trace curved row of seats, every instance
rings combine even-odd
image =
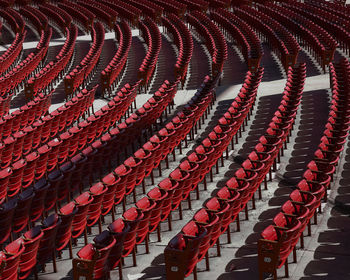
[[[27,114],[28,121],[25,125],[21,125],[21,129],[13,133],[4,139],[5,146],[0,156],[1,161],[2,159],[1,168],[7,167],[11,164],[34,151],[40,145],[40,147],[56,137],[59,132],[64,132],[76,121],[85,114],[93,104],[96,88],[89,91],[84,90],[65,104],[48,114],[42,115],[38,118],[34,118],[33,114],[35,113],[40,114],[30,101],[27,105],[23,106],[22,110],[27,107],[32,110]],[[21,121],[20,123],[24,124],[24,115],[20,120],[12,119],[10,123],[13,127],[16,126],[16,121]],[[39,103],[34,105],[44,107],[47,111],[48,105]],[[7,122],[4,127],[5,132],[10,130]],[[49,97],[44,97],[42,102],[46,100],[50,101],[51,93]],[[77,129],[71,128],[72,132]],[[21,115],[16,115],[17,117]]]
[[[219,28],[212,22],[210,18],[205,15],[205,14],[198,11],[193,11],[191,14],[192,17],[196,18],[203,27],[201,32],[207,32],[212,35],[214,42],[215,49],[209,49],[210,52],[212,52],[212,74],[214,77],[222,73],[223,69],[223,65],[227,58],[227,44],[225,39]]]
[[[101,216],[101,204],[103,195],[106,190],[106,188],[102,194],[99,183],[91,188],[89,193],[85,193],[75,199],[75,201],[68,204],[60,209],[59,216],[53,215],[46,219],[41,228],[44,233],[44,235],[41,234],[40,227],[34,227],[29,232],[25,233],[27,244],[22,242],[21,238],[16,240],[13,244],[19,244],[25,248],[20,247],[17,252],[20,256],[16,256],[22,260],[21,254],[31,254],[32,261],[26,265],[24,261],[19,263],[20,271],[25,271],[29,272],[36,262],[42,263],[51,258],[55,259],[54,251],[55,247],[59,251],[63,249],[69,242],[71,238],[70,231],[70,227],[74,228],[72,237],[75,238],[83,232],[86,224],[83,221],[90,223],[93,221],[91,225],[97,222],[97,217]],[[15,232],[20,232],[29,221],[33,222],[40,218],[47,204],[51,204],[49,196],[52,197],[52,193],[57,193],[57,189],[53,190],[58,184],[52,185],[46,183],[46,180],[42,179],[35,185],[34,190],[26,189],[17,200],[11,200],[7,203],[3,205],[1,216],[3,226],[1,236],[3,236],[2,242],[8,238],[11,226],[11,224],[16,225]],[[5,254],[8,251],[15,255],[13,248],[10,244],[5,250]],[[29,245],[29,241],[36,242],[38,246],[35,250]],[[52,229],[46,238],[45,237],[45,229],[48,227]],[[43,261],[41,250],[47,252]],[[69,182],[64,181],[65,187],[69,186]],[[112,193],[112,206],[114,202],[114,193]],[[65,198],[67,194],[58,193]],[[95,198],[93,200],[89,198],[89,194]],[[92,203],[88,208],[86,202]],[[56,240],[56,242],[49,242],[46,240]],[[3,275],[8,275],[6,269]],[[90,219],[86,220],[87,214]],[[27,268],[22,270],[22,266]],[[56,271],[55,264],[53,269]],[[107,199],[107,193],[104,198]],[[108,203],[108,201],[103,202]]]
[[[134,259],[134,264],[136,263],[134,247],[136,243],[141,243],[148,233],[148,226],[150,215],[146,215],[141,227],[140,220],[143,216],[141,209],[137,209],[134,207],[124,213],[123,218],[119,218],[109,225],[109,231],[104,231],[100,237],[104,236],[114,243],[114,237],[117,242],[113,248],[109,247],[106,255],[100,254],[101,260],[96,262],[97,265],[91,267],[90,276],[93,272],[97,273],[108,274],[110,270],[114,268],[120,264],[121,257],[125,257],[131,253],[133,253]],[[198,104],[198,112],[191,112],[192,116],[199,114],[198,118],[202,115],[213,99],[213,87],[215,82],[210,80],[207,76],[205,83],[204,83],[193,101],[198,101],[193,104]],[[74,273],[81,274],[80,266],[75,264],[83,263],[89,260],[94,256],[90,254],[97,249],[103,249],[88,243],[86,246],[78,252],[79,259],[73,260],[74,268]],[[164,199],[166,191],[155,188],[153,192],[149,193],[150,197],[154,192],[154,200],[162,201],[156,194],[162,194]],[[186,129],[194,124],[186,117],[185,118],[181,118]],[[158,159],[162,149],[157,148],[154,152],[158,154]],[[153,221],[159,224],[160,215]],[[154,226],[151,231],[156,230],[158,226]],[[148,156],[142,162],[148,162]],[[125,184],[119,186],[125,190]],[[150,149],[145,149],[150,151],[150,155],[154,154]],[[136,236],[138,232],[139,236],[136,242]],[[95,245],[99,239],[95,238]],[[169,209],[170,213],[170,208],[166,205],[163,205]],[[86,249],[92,247],[92,251]],[[155,203],[153,200],[152,204],[154,207]],[[95,187],[102,187],[97,184]],[[109,256],[108,264],[107,261],[107,257]],[[103,250],[99,253],[104,253],[104,250]],[[121,265],[119,271],[121,274]],[[183,114],[179,114],[180,118]],[[147,213],[151,212],[145,210]],[[160,147],[159,143],[157,146]]]
[[[139,21],[141,18],[142,11],[134,6],[130,4],[120,0],[109,0],[111,1],[106,0],[102,0],[103,3],[108,5],[116,11],[118,12],[119,16],[123,18],[128,22],[131,27],[137,28],[138,26]]]
[[[162,17],[162,23],[165,29],[165,32],[170,32],[173,36],[173,40],[176,45],[178,49],[178,55],[176,63],[174,68],[175,78],[181,77],[182,86],[184,85],[187,73],[189,63],[192,57],[193,51],[193,42],[192,37],[190,32],[186,26],[178,17],[173,14],[169,14],[166,18]]]
[[[288,67],[292,66],[296,63],[300,47],[296,40],[287,29],[282,26],[279,22],[257,10],[249,6],[243,6],[234,8],[234,13],[244,20],[255,29],[266,36],[269,43],[271,49],[277,52],[280,57],[283,66],[286,72],[288,69]]]
[[[319,26],[310,21],[296,13],[280,6],[275,5],[265,6],[261,5],[258,6],[259,10],[272,17],[288,28],[297,38],[299,37],[303,42],[308,44],[309,48],[307,49],[314,55],[324,71],[326,66],[333,60],[336,47],[338,46],[337,42],[332,37],[329,33]]]
[[[163,7],[163,12],[169,16],[175,15],[180,18],[183,18],[186,12],[187,6],[184,4],[180,2],[171,0],[170,1],[162,0],[155,0],[154,2]]]
[[[10,71],[6,74],[0,78],[0,95],[5,96],[12,93],[17,91],[20,84],[22,84],[28,76],[34,75],[36,71],[39,64],[46,56],[50,41],[52,33],[52,29],[48,28],[47,30],[42,30],[40,40],[37,45],[33,52],[32,52],[23,60]]]
[[[61,2],[57,3],[59,8],[66,10],[70,15],[79,22],[81,23],[81,24],[85,29],[87,31],[91,30],[94,21],[96,16],[88,9],[82,6],[72,2],[66,1],[65,2]]]
[[[211,12],[210,16],[212,20],[218,24],[226,34],[227,37],[228,33],[234,39],[236,43],[240,48],[243,55],[250,71],[256,71],[260,65],[260,61],[263,54],[263,52],[260,41],[256,34],[252,31],[251,27],[247,24],[241,19],[232,13],[222,9]]]
[[[52,91],[53,84],[58,78],[62,76],[65,71],[67,70],[67,66],[72,57],[74,50],[78,33],[78,30],[76,26],[72,24],[69,28],[66,28],[66,40],[60,51],[57,56],[44,67],[33,77],[28,80],[25,86],[25,95],[28,100],[36,96],[38,93],[47,89]]]
[[[329,188],[339,160],[339,156],[344,147],[349,131],[349,95],[348,88],[350,84],[350,65],[348,60],[344,59],[338,64],[330,64],[330,70],[332,90],[332,103],[328,121],[325,126],[325,130],[313,160],[309,163],[301,181],[297,184],[297,188],[289,195],[289,200],[284,203],[280,211],[273,219],[273,224],[264,229],[261,234],[261,238],[258,243],[259,271],[260,279],[263,279],[264,273],[272,273],[275,279],[277,279],[277,269],[285,265],[286,278],[289,274],[288,269],[288,257],[293,251],[293,261],[297,262],[296,250],[296,246],[299,240],[301,248],[304,248],[303,232],[308,226],[308,235],[311,235],[311,227],[310,220],[314,216],[317,225],[317,208],[321,207],[321,200],[327,197],[327,192]]]
[[[297,2],[293,2],[293,4],[283,3],[283,6],[289,9],[302,15],[311,20],[316,24],[322,27],[336,38],[339,44],[339,47],[344,50],[348,55],[350,51],[350,34],[348,30],[341,25],[343,24],[337,24],[335,19],[333,19],[337,17],[335,15],[321,9],[312,6]]]
[[[106,24],[109,29],[113,29],[118,16],[118,13],[107,5],[95,1],[87,0],[76,1],[77,5],[78,5],[91,11],[95,16]]]
[[[99,22],[93,24],[94,25],[91,31],[92,43],[91,47],[90,47],[89,51],[83,59],[69,74],[65,76],[64,81],[65,91],[67,99],[81,86],[85,87],[84,86],[91,77],[91,74],[95,68],[101,54],[105,36],[105,31],[103,25]]]
[[[113,58],[106,67],[101,73],[101,82],[102,92],[108,91],[109,93],[114,90],[119,76],[125,67],[131,45],[132,39],[131,29],[130,28],[126,21],[121,21],[120,23],[115,25],[114,30],[115,30],[116,38],[118,41],[118,49]]]
[[[60,28],[62,30],[66,30],[66,28],[69,28],[72,22],[72,17],[64,10],[54,5],[48,3],[44,3],[38,5],[39,10],[43,13],[48,17],[49,17],[49,20],[53,20]]]
[[[259,187],[259,194],[261,198],[260,185],[269,171],[285,141],[291,129],[295,116],[295,111],[299,106],[303,85],[299,83],[305,79],[305,65],[301,65],[298,69],[289,70],[288,80],[281,104],[264,136],[262,136],[254,151],[249,154],[248,159],[243,162],[242,167],[237,170],[234,176],[226,182],[225,186],[216,190],[212,198],[207,199],[203,204],[204,207],[196,212],[191,220],[182,229],[180,233],[171,240],[165,250],[166,269],[167,273],[167,279],[183,279],[193,272],[196,280],[196,264],[205,257],[207,269],[209,269],[209,257],[208,253],[209,248],[217,244],[217,253],[220,257],[220,247],[219,237],[225,232],[227,232],[229,244],[231,242],[229,224],[236,220],[239,231],[239,212],[245,208],[247,216],[247,202],[253,198],[253,208],[255,207],[254,198],[254,194]],[[283,117],[279,114],[283,111]]]
[[[162,41],[160,32],[158,27],[154,21],[150,17],[146,17],[145,19],[139,22],[139,28],[142,36],[148,46],[148,49],[146,55],[141,64],[138,70],[138,77],[141,81],[141,85],[147,90],[148,85],[154,73],[155,68],[157,64],[158,60],[159,53],[162,45]]]
[[[146,0],[137,0],[139,1],[133,0],[127,0],[126,2],[132,5],[140,10],[145,18],[149,17],[151,19],[155,22],[159,24],[163,13],[163,8],[152,1]]]
[[[116,266],[120,260],[120,257],[124,257],[133,252],[134,260],[136,263],[134,247],[146,240],[146,254],[149,250],[148,245],[148,234],[158,228],[160,222],[166,219],[172,213],[170,212],[178,207],[181,200],[186,199],[189,193],[196,185],[195,178],[188,176],[195,169],[197,176],[205,170],[193,168],[193,164],[198,166],[198,163],[187,161],[189,165],[183,164],[187,162],[185,161],[179,167],[183,169],[177,169],[171,173],[169,178],[162,181],[159,186],[154,188],[148,193],[148,197],[144,197],[136,202],[135,206],[124,212],[123,217],[116,220],[109,227],[109,231],[104,232],[105,237],[117,234],[118,238],[121,234],[126,237],[122,242],[119,237],[115,242],[111,239],[113,245],[105,246],[110,249],[101,251],[106,255],[98,257],[94,267],[92,268],[96,274],[106,262],[111,262],[112,268]],[[91,253],[95,250],[85,251],[89,248],[99,251],[102,249],[89,244],[78,252],[79,259],[73,261],[73,270],[78,276],[80,271],[78,263],[84,263],[92,257]],[[163,147],[160,152],[166,153],[173,148],[166,145],[166,141],[172,142],[171,138],[176,139],[177,133],[171,133],[167,139],[162,139],[161,143]],[[175,174],[177,170],[181,173],[188,172],[186,177],[188,182],[183,178],[179,180]],[[145,170],[140,170],[140,174],[136,173],[133,180],[134,181],[144,174]],[[213,165],[216,160],[210,159],[208,155],[208,161],[201,160],[202,165],[206,165],[209,160]],[[251,107],[248,106],[242,116],[242,124],[244,119]],[[254,103],[255,98],[252,95],[247,102]],[[220,141],[220,147],[224,150],[227,146]],[[133,167],[137,173],[139,164]],[[229,144],[229,137],[227,137],[225,143]],[[130,186],[130,181],[126,181],[126,186]],[[247,92],[251,93],[248,85]],[[250,87],[254,88],[254,81]],[[172,187],[169,189],[169,182]],[[211,156],[215,155],[212,152]],[[191,168],[191,171],[186,166]],[[99,239],[94,239],[95,242]],[[116,253],[119,258],[116,258]],[[255,82],[259,83],[259,80]]]
[[[17,161],[19,164],[18,168],[9,171],[2,179],[4,183],[2,185],[3,190],[7,193],[8,185],[13,181],[13,190],[15,194],[23,190],[25,186],[31,185],[25,183],[29,180],[38,180],[50,171],[56,168],[57,165],[63,163],[69,158],[74,157],[77,153],[85,148],[89,144],[101,136],[102,132],[108,131],[121,117],[126,111],[135,98],[137,85],[125,90],[118,95],[107,105],[87,118],[87,119],[72,127],[67,131],[62,131],[62,133],[54,138],[46,144],[41,144],[36,148],[36,152],[28,155],[27,160]],[[52,130],[52,121],[51,123],[50,130],[44,131],[41,128],[42,136],[48,136]],[[60,122],[56,119],[58,127],[65,126],[65,119]],[[62,117],[67,115],[62,111],[56,111]],[[55,129],[58,129],[56,124]],[[50,116],[49,120],[53,118]]]

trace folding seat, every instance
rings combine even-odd
[[[345,144],[347,137],[349,133],[347,131],[343,132],[341,132],[337,133],[336,131],[332,131],[329,129],[325,129],[325,130],[323,133],[324,137],[323,135],[321,139],[322,140],[325,138],[327,138],[330,143],[338,144],[343,145]]]
[[[307,166],[309,170],[310,169],[313,172],[326,174],[331,177],[331,181],[332,181],[333,175],[335,172],[335,166],[327,163],[326,162],[318,161],[317,159],[309,162]]]
[[[153,163],[152,153],[148,150],[146,150],[142,148],[139,148],[134,154],[134,159],[135,157],[136,161],[140,161],[142,162],[140,167],[140,173],[137,179],[136,185],[138,185],[142,182],[145,177],[149,175],[152,171],[154,167],[154,161]],[[143,171],[143,175],[141,172],[141,167]]]
[[[147,194],[148,198],[153,201],[154,201],[156,205],[155,206],[152,212],[149,223],[149,232],[152,232],[157,229],[158,238],[159,242],[161,241],[160,234],[160,229],[159,224],[161,221],[164,207],[166,207],[166,202],[169,202],[168,198],[168,194],[165,190],[158,187],[153,187]]]
[[[56,168],[57,165],[59,160],[59,154],[62,144],[63,146],[63,142],[62,140],[58,138],[54,138],[54,139],[48,142],[48,146],[52,149],[51,150],[48,157],[47,167],[47,171],[51,171]]]
[[[43,236],[40,241],[37,257],[37,265],[44,265],[48,260],[53,259],[53,264],[54,272],[57,272],[56,261],[56,257],[55,246],[57,231],[61,224],[61,218],[56,214],[52,214],[43,221],[41,227],[43,234]]]
[[[4,122],[2,126],[3,126],[2,131],[2,139],[4,139],[11,135],[13,130],[13,123],[15,123],[15,116],[12,114],[7,114],[7,115],[3,117]],[[19,127],[19,122],[18,125]]]
[[[89,206],[88,213],[87,225],[88,227],[92,227],[96,222],[99,222],[99,231],[101,234],[102,230],[101,216],[102,208],[102,204],[104,199],[104,195],[108,190],[107,186],[103,185],[100,181],[100,183],[94,184],[89,190],[90,194],[93,198],[93,200]]]
[[[314,160],[317,161],[330,164],[331,165],[335,166],[338,164],[339,158],[336,154],[319,149],[318,148],[314,154]]]
[[[198,232],[183,232],[183,231],[170,240],[167,246],[164,251],[166,267],[166,278],[170,280],[182,279],[188,276],[193,272],[194,274],[194,279],[197,279],[196,264],[197,264],[200,245],[203,239],[206,234],[206,230],[203,228]]]
[[[139,223],[137,233],[136,244],[139,244],[145,241],[146,253],[149,253],[149,249],[148,245],[149,239],[148,233],[149,235],[149,230],[150,220],[153,216],[153,211],[156,206],[156,203],[152,200],[147,197],[143,197],[143,198],[137,201],[136,203],[136,207],[137,211],[141,211],[143,215],[143,216]]]
[[[239,214],[241,210],[241,198],[240,194],[237,189],[229,188],[225,186],[217,191],[215,195],[216,197],[219,201],[223,201],[229,204],[230,206],[231,215],[231,219],[230,223],[232,223],[235,219],[236,221],[237,227],[237,231],[240,231]],[[228,242],[229,244],[231,240],[230,235],[229,225],[227,225],[228,230],[225,229],[226,225],[226,223],[220,232],[225,232],[226,230],[228,237]]]
[[[37,254],[41,238],[43,237],[43,231],[42,231],[40,226],[36,226],[31,229],[25,233],[23,235],[23,244],[25,249],[21,255],[19,267],[20,267],[20,272],[19,279],[25,279],[30,275],[33,268],[36,264],[37,260]]]
[[[199,166],[200,165],[195,162],[191,162],[187,160],[185,160],[179,164],[179,169],[186,171],[191,175],[188,179],[188,181],[189,181],[187,185],[184,189],[183,199],[187,199],[190,196],[188,196],[190,192],[191,191],[195,189],[197,190],[197,198],[199,194],[197,186],[200,181],[201,169],[200,171]]]
[[[213,197],[204,202],[204,208],[211,212],[216,214],[219,218],[221,222],[221,234],[225,232],[227,230],[229,230],[229,225],[233,220],[235,218],[233,214],[234,208],[231,208],[230,203],[229,205],[227,201],[221,200],[215,197]],[[220,252],[218,247],[218,253],[220,256]],[[229,236],[229,232],[226,234]],[[230,240],[230,236],[229,238],[228,236],[229,242]]]
[[[70,202],[75,204],[78,210],[77,211],[74,216],[73,220],[72,229],[72,236],[73,240],[74,240],[79,237],[83,232],[84,234],[85,243],[87,244],[87,235],[86,228],[88,215],[88,211],[90,206],[93,201],[93,196],[88,192],[84,192],[76,198],[75,197],[75,202]]]
[[[209,256],[207,252],[217,241],[218,246],[220,246],[219,237],[221,234],[221,225],[222,223],[217,215],[213,213],[206,209],[202,208],[196,212],[196,213],[193,217],[193,221],[200,227],[204,227],[207,231],[207,235],[203,238],[198,258],[198,262],[202,260],[205,255],[206,259],[206,264],[208,270],[209,268]],[[220,250],[218,248],[218,253]]]
[[[42,132],[45,126],[45,124],[42,120],[38,120],[34,122],[31,127],[33,127],[34,131],[33,133],[32,144],[31,148],[33,149],[37,149],[40,144],[43,143],[47,142],[45,140],[44,142],[45,138],[42,143],[41,141],[42,139]],[[27,133],[28,135],[28,131],[26,131]]]
[[[8,187],[10,179],[11,178],[13,173],[12,169],[8,167],[9,168],[2,169],[0,172],[0,202],[3,202],[7,196]]]
[[[315,212],[316,211],[318,202],[316,198],[312,193],[308,192],[304,192],[297,189],[290,194],[290,198],[293,203],[298,203],[308,208],[309,210],[309,214],[307,220],[308,221],[311,219]]]
[[[3,169],[9,166],[11,163],[13,155],[13,151],[16,140],[11,135],[3,140],[3,142],[5,146],[3,150],[2,149],[1,162],[1,169]]]
[[[172,210],[179,208],[180,219],[182,219],[182,214],[181,203],[183,195],[188,195],[183,193],[185,189],[187,192],[187,187],[188,179],[190,178],[190,174],[186,171],[177,168],[169,174],[169,178],[177,181],[179,184],[175,192],[177,192],[181,193],[182,197],[179,197],[179,199],[174,200],[175,196],[177,199],[177,194],[173,194],[172,206]]]
[[[303,237],[302,233],[307,225],[308,221],[309,213],[310,212],[308,208],[302,204],[298,203],[299,202],[294,202],[291,200],[287,200],[282,206],[282,211],[287,214],[290,215],[295,216],[301,224],[300,233],[301,233],[300,238],[301,236],[301,246],[303,249]]]
[[[263,272],[268,272],[273,273],[275,279],[277,279],[277,273],[276,269],[281,267],[285,264],[286,277],[288,277],[288,261],[286,261],[289,252],[291,240],[287,239],[295,232],[288,233],[286,229],[277,226],[271,225],[264,229],[264,230],[261,234],[262,240],[261,238],[258,242],[259,270],[260,278],[263,279]]]
[[[34,195],[31,206],[30,213],[30,221],[33,223],[39,219],[43,215],[45,208],[45,202],[46,196],[48,191],[51,191],[51,185],[44,177],[37,182],[35,183],[33,188],[34,190]]]
[[[19,266],[21,256],[25,249],[23,239],[19,238],[9,244],[5,247],[4,251],[6,258],[5,263],[6,261],[6,266],[2,272],[0,276],[0,280],[17,280],[18,278]]]
[[[118,175],[121,180],[120,181],[118,185],[118,186],[122,187],[122,186],[126,188],[125,191],[125,193],[126,195],[132,192],[135,186],[136,182],[136,178],[131,167],[127,165],[123,164],[121,164],[115,169],[113,173]]]
[[[108,260],[108,266],[110,270],[114,269],[115,267],[119,266],[119,278],[122,279],[122,266],[121,261],[124,241],[127,234],[130,230],[130,226],[126,223],[124,223],[123,219],[119,218],[108,226],[109,233],[113,235],[113,236],[116,241],[115,245],[112,248],[109,255]]]
[[[14,196],[21,191],[22,181],[23,173],[26,165],[26,161],[23,159],[21,159],[12,164],[11,168],[12,170],[12,174],[9,179],[8,186],[8,191],[7,195],[10,197],[12,197]]]
[[[293,250],[294,258],[296,261],[296,253],[295,246],[299,239],[301,227],[302,226],[300,222],[296,217],[288,215],[282,212],[280,212],[274,217],[273,221],[276,226],[280,228],[284,228],[285,229],[285,233],[287,236],[287,240],[285,241],[288,241],[290,247],[283,253],[282,254],[283,249],[281,247],[280,252],[280,258],[287,258],[291,251]]]
[[[145,172],[143,164],[143,161],[138,158],[134,157],[129,157],[124,161],[124,165],[128,166],[132,169],[131,173],[134,174],[135,178],[135,186],[139,185],[143,180],[145,178],[143,177]],[[126,193],[128,194],[135,188],[132,188],[132,186],[128,185],[126,188]]]
[[[210,170],[211,166],[213,166],[216,160],[214,156],[215,154],[215,148],[210,146],[205,145],[200,145],[194,149],[197,154],[203,154],[207,156],[207,160],[204,165],[207,172],[206,172],[207,174]]]
[[[69,154],[73,135],[69,132],[71,131],[67,131],[63,133],[62,132],[59,137],[62,142],[60,145],[58,155],[58,164],[62,164],[66,161]],[[73,148],[75,148],[74,146]]]
[[[304,172],[303,176],[307,181],[314,182],[321,184],[324,188],[326,192],[330,184],[331,178],[330,176],[322,172],[313,171],[313,170],[308,169]]]
[[[207,168],[207,159],[208,159],[207,155],[195,152],[192,152],[191,154],[187,156],[187,159],[188,161],[197,163],[199,166],[199,168],[198,168],[201,172],[201,174],[199,179],[200,183],[205,177],[206,173],[201,171]],[[205,188],[206,186],[206,182],[204,182],[205,184]]]
[[[67,204],[60,209],[58,214],[61,220],[61,224],[58,228],[56,236],[56,251],[61,252],[69,243],[69,250],[70,258],[72,258],[72,247],[71,242],[72,230],[73,220],[75,216],[78,211],[78,207],[73,202]]]
[[[317,201],[316,206],[316,207],[320,206],[321,200],[325,195],[326,190],[322,184],[316,182],[308,181],[304,179],[302,179],[298,184],[297,186],[300,192],[309,192],[314,195]]]
[[[39,159],[37,161],[35,171],[35,180],[39,180],[41,178],[46,174],[48,161],[49,156],[51,153],[52,148],[46,144],[40,147],[39,147],[37,151],[39,155]]]
[[[0,245],[7,241],[11,233],[12,227],[12,222],[15,211],[17,205],[16,200],[12,199],[7,202],[0,205],[0,221],[1,225],[0,232]]]
[[[30,216],[30,209],[33,198],[35,194],[34,193],[32,188],[27,188],[27,189],[23,191],[23,192],[13,199],[16,201],[17,205],[14,214],[12,224],[12,231],[17,233],[23,230],[28,224]]]
[[[15,132],[13,135],[15,141],[13,149],[12,162],[15,161],[16,161],[22,157],[22,153],[24,144],[24,141],[26,137],[26,132],[22,130],[21,131]]]
[[[133,254],[133,261],[134,267],[136,264],[136,258],[135,251],[136,241],[139,225],[144,216],[142,212],[137,210],[134,206],[123,213],[123,219],[124,223],[128,224],[130,228],[128,232],[125,237],[122,256],[123,258],[127,256],[131,253]]]
[[[107,277],[109,273],[108,262],[108,258],[112,248],[115,246],[116,242],[115,238],[106,230],[94,238],[94,244],[88,244],[78,251],[77,256],[79,257],[73,259],[73,270],[74,278],[78,279],[85,276],[86,278],[97,279],[103,279]]]

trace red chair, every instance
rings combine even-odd
[[[97,221],[99,224],[99,231],[101,234],[102,230],[101,216],[102,210],[102,205],[104,198],[105,193],[109,190],[108,189],[107,187],[101,183],[96,183],[98,184],[93,185],[89,190],[91,196],[92,196],[93,200],[89,206],[88,213],[87,227],[92,227]]]
[[[154,201],[156,205],[153,210],[149,222],[149,232],[152,232],[157,229],[157,234],[159,243],[161,240],[160,227],[160,223],[162,219],[163,210],[165,202],[170,204],[170,201],[166,198],[168,198],[168,194],[165,190],[158,187],[153,187],[147,194],[147,195],[149,199]]]
[[[23,172],[22,179],[22,188],[24,189],[28,187],[34,182],[36,169],[37,162],[39,158],[39,154],[35,151],[35,152],[30,153],[25,156],[26,165]]]
[[[45,264],[48,260],[52,259],[54,272],[57,272],[56,261],[56,239],[58,230],[61,225],[61,221],[60,217],[56,214],[52,214],[43,221],[41,228],[43,232],[43,236],[40,242],[37,257],[37,264],[42,266],[44,270]]]
[[[43,237],[43,231],[42,231],[40,226],[38,226],[34,227],[23,235],[24,247],[25,249],[21,255],[19,267],[20,267],[20,272],[19,279],[25,279],[30,275],[33,268],[36,264],[37,260],[37,254],[41,238]]]
[[[35,194],[32,201],[30,213],[30,220],[32,223],[38,220],[42,215],[45,209],[45,201],[47,194],[48,191],[51,191],[50,187],[51,187],[50,183],[44,178],[41,178],[34,186],[34,194]]]
[[[85,244],[87,244],[87,234],[86,227],[87,223],[88,211],[90,206],[93,201],[93,199],[92,195],[88,192],[84,192],[76,198],[75,199],[75,203],[78,210],[74,216],[73,220],[72,229],[72,236],[73,240],[74,240],[79,237],[84,232],[84,236]]]
[[[56,250],[60,253],[67,245],[69,242],[69,248],[70,258],[72,258],[72,246],[71,242],[72,228],[73,220],[75,215],[78,211],[78,209],[75,205],[74,202],[71,202],[66,205],[59,210],[59,216],[61,220],[61,224],[58,228],[56,238]]]
[[[108,262],[108,266],[110,270],[111,270],[118,266],[119,268],[119,278],[122,279],[122,265],[121,263],[123,248],[124,241],[127,233],[129,232],[130,228],[128,224],[124,223],[123,219],[120,218],[115,221],[108,226],[108,229],[113,236],[116,241],[116,242],[109,255]]]
[[[152,200],[147,197],[143,197],[143,198],[137,201],[136,206],[138,210],[142,212],[143,216],[139,224],[137,234],[136,244],[139,244],[145,241],[146,253],[149,253],[149,232],[150,220],[153,216],[153,211],[156,206],[156,203]]]
[[[198,257],[200,245],[206,233],[206,229],[202,229],[197,232],[182,232],[178,234],[173,238],[169,242],[167,246],[164,251],[166,267],[166,278],[170,280],[183,279],[188,276],[193,272],[194,274],[194,279],[197,279],[196,265],[198,261]]]
[[[30,210],[32,202],[33,199],[35,194],[34,193],[32,188],[27,188],[27,189],[17,196],[17,197],[13,199],[16,200],[17,204],[13,218],[12,224],[12,231],[17,233],[23,230],[28,224],[30,216]]]
[[[26,161],[23,159],[21,159],[16,162],[12,164],[12,172],[13,172],[10,178],[8,185],[8,196],[11,197],[15,196],[17,194],[21,191],[22,181],[23,173],[26,165]]]
[[[3,202],[7,196],[7,191],[9,183],[10,177],[11,177],[13,172],[11,168],[6,168],[0,171],[0,202]]]
[[[6,266],[0,276],[0,280],[17,280],[18,278],[19,267],[20,261],[21,256],[25,249],[23,239],[20,238],[12,242],[5,247],[4,251],[6,258]]]
[[[139,224],[143,217],[144,216],[142,212],[137,210],[134,206],[123,213],[123,220],[130,228],[128,232],[125,237],[122,256],[123,258],[127,256],[131,253],[132,253],[133,257],[133,265],[136,266],[136,257],[135,250],[137,233],[138,233]]]
[[[217,199],[225,202],[229,204],[230,205],[231,213],[231,219],[230,223],[231,223],[236,220],[237,227],[237,231],[240,231],[240,223],[239,214],[241,210],[241,196],[237,189],[231,188],[229,188],[225,186],[217,191],[216,194]],[[226,230],[228,237],[228,243],[230,243],[230,240],[231,242],[229,225],[223,225],[221,232],[225,232]],[[225,226],[227,226],[227,229],[225,229]]]
[[[11,199],[11,200],[7,202],[0,205],[0,225],[1,223],[0,232],[0,245],[7,241],[11,233],[12,227],[12,222],[15,211],[17,204],[16,200],[15,199]]]
[[[108,231],[104,231],[93,239],[95,244],[88,244],[78,251],[77,256],[79,257],[73,259],[73,275],[74,279],[80,279],[83,277],[93,279],[102,279],[106,278],[109,274],[108,259],[111,249],[115,246],[116,241],[113,237]]]
[[[200,251],[198,257],[198,263],[206,256],[206,269],[209,270],[209,258],[208,251],[217,241],[217,246],[220,247],[219,237],[221,234],[221,224],[222,224],[217,215],[213,213],[206,209],[202,208],[196,212],[196,213],[193,217],[193,219],[199,227],[204,227],[207,231],[207,235],[203,239],[200,247]],[[218,248],[218,253],[220,250]]]

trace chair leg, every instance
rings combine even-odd
[[[71,260],[73,258],[72,247],[72,240],[70,237],[69,244],[69,254]]]
[[[236,218],[236,224],[237,230],[236,228],[237,232],[240,232],[240,220],[239,213]]]
[[[161,242],[161,231],[160,224],[158,224],[157,229],[157,234],[158,242]]]
[[[135,248],[134,246],[132,253],[133,262],[133,266],[136,267],[137,266],[136,259],[136,253]]]
[[[206,266],[206,270],[209,271],[210,270],[209,257],[208,251],[207,251],[205,256]]]
[[[227,235],[227,241],[229,245],[231,242],[230,226],[229,224],[226,231]]]
[[[289,278],[289,273],[288,264],[288,260],[286,260],[285,265],[285,277],[288,278]]]
[[[118,265],[119,269],[119,279],[122,280],[123,279],[122,266],[122,262],[120,261]]]
[[[149,234],[148,232],[145,238],[145,244],[146,254],[149,254]]]
[[[172,231],[172,222],[171,224],[172,218],[172,213],[169,213],[168,218],[168,227],[169,231]]]
[[[217,246],[217,256],[220,257],[221,255],[220,241],[219,237],[216,242]]]
[[[197,280],[197,266],[196,264],[193,270],[194,280]]]
[[[55,250],[52,254],[53,263],[53,267],[55,274],[57,271],[56,256],[55,252],[56,254]]]

